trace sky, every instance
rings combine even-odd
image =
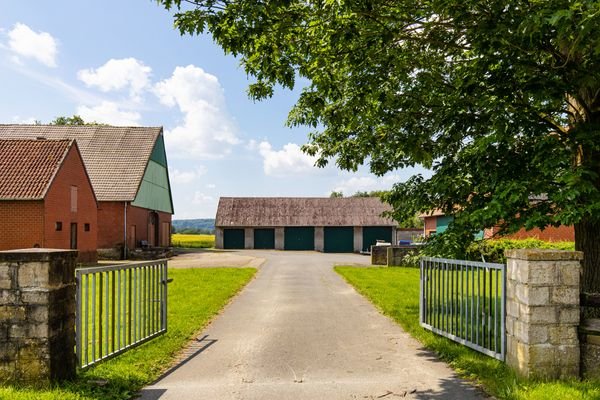
[[[303,88],[297,87],[292,91],[279,89],[271,99],[255,102],[248,98],[246,90],[251,81],[233,56],[227,54],[207,36],[182,36],[173,27],[173,16],[151,0],[94,0],[29,2],[0,0],[0,123],[48,123],[58,116],[80,115],[84,120],[124,126],[163,126],[176,219],[214,218],[219,196],[328,196],[334,190],[349,195],[361,191],[390,189],[394,182],[405,180],[420,169],[395,170],[380,178],[370,174],[366,165],[354,173],[337,169],[334,162],[325,168],[314,167],[315,159],[301,152],[300,146],[308,141],[309,127],[289,128],[285,126],[286,116]]]

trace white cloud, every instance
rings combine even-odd
[[[384,177],[368,176],[354,176],[340,182],[332,191],[341,192],[348,196],[360,191],[388,190],[392,188],[393,184],[402,180],[400,176],[392,173],[382,176]]]
[[[175,184],[188,184],[192,182],[201,176],[205,174],[207,170],[205,166],[200,166],[193,170],[187,170],[169,169],[169,177],[171,182]]]
[[[12,122],[15,124],[26,124],[31,125],[36,123],[37,121],[38,120],[34,117],[22,117],[18,115],[12,117]]]
[[[192,65],[184,67],[176,67],[171,77],[156,84],[154,90],[161,103],[170,107],[177,106],[184,115],[182,123],[176,127],[165,131],[165,138],[170,152],[179,157],[212,159],[222,157],[230,152],[232,146],[240,142],[235,133],[234,126],[226,112],[225,101],[223,90],[216,76],[207,73],[202,69]]]
[[[120,110],[118,104],[110,101],[102,101],[99,105],[90,107],[86,106],[79,106],[76,113],[82,117],[84,121],[102,123],[119,126],[136,126],[140,125],[141,116],[140,113],[133,111],[128,111]]]
[[[142,62],[132,57],[121,59],[111,59],[97,69],[85,69],[78,71],[78,78],[88,86],[96,87],[105,92],[119,90],[129,88],[130,95],[134,100],[139,100],[139,96],[142,91],[150,86],[151,67],[147,66]]]
[[[20,23],[16,23],[12,30],[8,32],[9,41],[8,44],[9,49],[17,55],[16,60],[13,56],[14,61],[20,62],[19,56],[27,58],[32,58],[49,67],[56,67],[57,46],[57,42],[48,32],[35,32],[27,25]]]
[[[209,205],[214,203],[215,202],[215,198],[213,196],[207,195],[201,192],[197,191],[196,191],[193,196],[192,203],[196,205]]]
[[[286,176],[306,173],[309,172],[319,172],[318,168],[314,166],[317,156],[310,156],[302,152],[301,148],[297,144],[291,143],[285,144],[281,150],[274,150],[271,144],[266,141],[262,141],[258,146],[258,150],[263,159],[263,168],[266,175],[273,176]]]
[[[211,189],[215,189],[216,187],[216,185],[211,183],[212,184],[208,184],[207,183],[206,188]]]

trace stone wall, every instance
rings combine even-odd
[[[419,249],[417,246],[392,246],[387,248],[387,266],[407,266],[405,261],[405,257],[412,254],[416,254]],[[410,265],[415,267],[418,265]]]
[[[579,300],[580,264],[583,254],[579,252],[533,249],[514,249],[506,251],[507,263],[506,300],[506,331],[507,335],[506,362],[522,376],[545,379],[553,379],[575,377],[579,377],[580,350],[577,330],[580,316]]]
[[[75,376],[76,361],[74,353],[75,339],[75,270],[77,251],[38,249],[26,249],[0,252],[0,382],[14,382],[39,385],[58,380],[69,379]]]
[[[387,249],[391,246],[377,246],[373,245],[372,247],[371,245],[371,264],[374,265],[387,265]]]

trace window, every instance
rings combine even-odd
[[[78,199],[77,190],[77,186],[71,186],[71,192],[70,190],[71,198],[71,212],[77,212],[77,205]]]
[[[84,231],[89,232],[90,230],[90,225],[89,223],[85,223],[84,226]]]
[[[55,230],[58,231],[62,231],[62,222],[58,221],[55,224]]]

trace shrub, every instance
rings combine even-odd
[[[503,252],[508,249],[529,248],[568,250],[574,250],[574,242],[548,242],[532,238],[527,239],[506,239],[484,240],[474,242],[466,249],[466,259],[476,261],[482,261],[482,257],[487,262],[505,263],[506,259]]]

